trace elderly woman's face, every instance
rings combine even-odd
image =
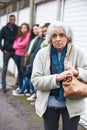
[[[67,38],[63,30],[64,29],[59,29],[55,30],[51,38],[51,42],[54,47],[59,51],[61,52],[66,45],[67,43]]]

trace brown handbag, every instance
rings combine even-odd
[[[74,76],[72,77],[67,77],[66,80],[65,79],[62,83],[62,85],[64,89],[64,97],[73,98],[83,98],[87,97],[87,84],[82,81],[78,79]],[[72,47],[71,48],[72,50]],[[68,59],[69,61],[69,58]]]
[[[64,81],[62,83],[64,90],[64,97],[73,98],[83,98],[87,97],[87,84],[82,82],[83,81],[78,80],[74,75],[73,77],[69,77]]]

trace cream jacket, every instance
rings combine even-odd
[[[49,47],[42,48],[37,54],[35,58],[33,66],[33,70],[31,80],[33,84],[37,90],[37,98],[35,108],[36,108],[36,112],[41,118],[45,112],[47,107],[48,101],[49,96],[51,88],[52,89],[58,88],[60,87],[59,84],[56,83],[56,74],[50,75],[50,45],[47,46]],[[77,67],[79,72],[78,78],[84,80],[82,81],[87,82],[87,60],[86,53],[85,55],[81,49],[74,46],[73,47],[71,55],[70,60],[70,61],[75,68]],[[68,110],[70,118],[71,117],[75,117],[73,116],[81,115],[84,111],[85,106],[84,99],[74,99],[66,98],[66,106]],[[67,47],[67,51],[66,58],[70,50],[71,46],[70,42]]]

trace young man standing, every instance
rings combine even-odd
[[[10,15],[9,18],[9,22],[3,27],[2,28],[0,32],[0,48],[3,53],[3,63],[2,76],[2,80],[1,78],[2,82],[2,90],[5,94],[7,92],[6,85],[6,76],[8,64],[10,59],[12,58],[14,61],[15,59],[14,51],[12,47],[18,31],[18,27],[15,23],[15,15]],[[2,45],[2,39],[4,41]]]

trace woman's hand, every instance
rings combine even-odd
[[[77,70],[72,66],[70,62],[65,62],[64,66],[64,70],[66,70],[60,74],[59,73],[56,77],[56,80],[57,82],[63,80],[64,80],[68,77],[72,77],[74,74],[74,76],[78,76],[78,70]]]
[[[74,76],[78,76],[78,70],[75,69],[71,64],[71,63],[66,61],[64,65],[64,70],[71,70]]]
[[[57,74],[56,79],[57,82],[65,79],[68,77],[72,77],[73,76],[73,72],[69,69],[70,70],[66,70],[60,74]]]

